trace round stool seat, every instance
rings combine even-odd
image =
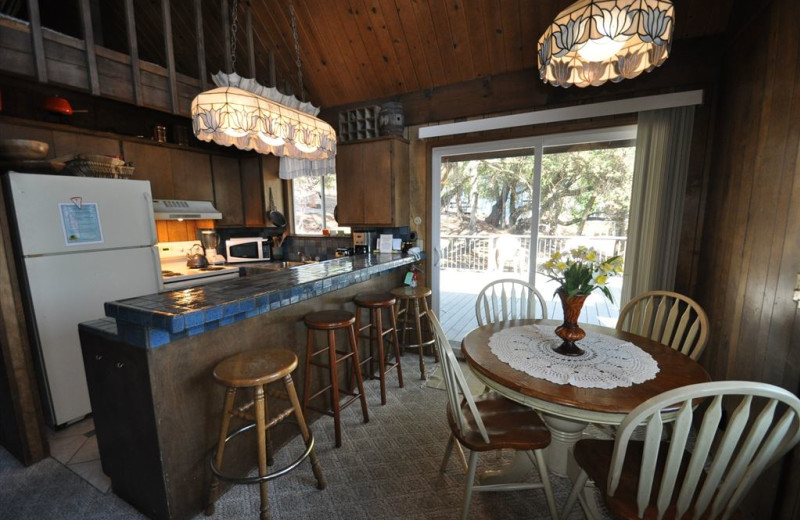
[[[322,330],[337,329],[347,327],[355,322],[355,317],[351,312],[340,310],[325,310],[308,314],[304,317],[304,321],[307,327]]]
[[[264,349],[240,353],[227,358],[216,365],[213,372],[213,377],[224,386],[233,387],[249,387],[267,384],[280,379],[291,373],[297,366],[298,362],[297,357],[293,352],[283,349]]]
[[[403,287],[392,289],[391,294],[396,297],[402,299],[414,299],[429,297],[432,293],[430,288],[422,286],[413,287],[407,286],[403,286]]]
[[[391,307],[395,305],[396,301],[395,297],[392,294],[384,292],[385,293],[378,293],[360,294],[354,298],[354,303],[358,306],[368,308],[378,308]]]

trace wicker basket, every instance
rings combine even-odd
[[[107,162],[101,162],[82,159],[75,159],[67,163],[64,172],[72,175],[90,177],[114,178],[119,179],[128,179],[133,173],[135,168],[132,166],[114,164]]]

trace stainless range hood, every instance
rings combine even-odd
[[[155,220],[205,220],[209,219],[214,220],[221,219],[222,215],[213,205],[210,201],[171,200],[165,199],[154,199],[153,202]]]

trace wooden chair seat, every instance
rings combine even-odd
[[[470,450],[482,452],[502,449],[525,450],[541,449],[548,446],[551,439],[550,432],[539,416],[533,409],[512,401],[493,391],[489,391],[475,397],[474,401],[489,436],[489,443],[485,442],[466,401],[462,401],[461,408],[463,416],[468,418],[464,428],[460,429],[449,405],[447,414],[451,429],[461,444]]]
[[[412,287],[408,286],[405,286],[397,288],[391,290],[391,294],[399,299],[404,299],[402,300],[425,298],[431,296],[432,292],[430,288],[423,286]]]
[[[291,373],[297,367],[298,361],[296,356],[293,352],[282,349],[276,349],[267,351],[260,350],[244,352],[225,359],[214,368],[213,377],[221,384],[228,387],[250,387],[267,384],[278,380]]]
[[[367,308],[381,308],[392,307],[396,304],[396,299],[391,293],[369,293],[367,294],[360,294],[354,298],[354,302],[357,306]]]
[[[319,330],[333,330],[347,327],[355,322],[355,317],[351,312],[340,310],[325,310],[311,313],[304,317],[304,322],[307,327]]]

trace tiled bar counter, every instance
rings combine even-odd
[[[421,257],[394,254],[347,257],[280,270],[259,271],[258,266],[245,268],[248,276],[198,287],[106,303],[106,318],[80,324],[80,335],[103,470],[111,479],[114,492],[150,517],[177,519],[193,517],[202,511],[210,474],[208,458],[217,438],[224,389],[213,382],[212,369],[222,359],[237,352],[265,348],[287,348],[297,353],[300,369],[292,373],[297,389],[303,389],[303,364],[305,360],[305,329],[302,319],[306,313],[324,309],[355,310],[351,299],[359,293],[389,290],[400,285],[408,267]],[[226,467],[245,476],[255,465],[255,455],[248,440],[226,448]],[[275,449],[296,433],[290,425],[271,434]]]

